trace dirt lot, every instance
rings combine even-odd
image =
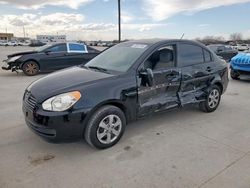
[[[221,104],[216,112],[209,114],[204,113],[193,107],[158,114],[146,119],[128,125],[124,136],[118,144],[110,149],[101,151],[90,148],[84,141],[67,144],[51,144],[44,141],[30,131],[25,124],[21,109],[22,96],[25,88],[33,81],[45,75],[27,77],[23,75],[0,70],[0,170],[0,187],[36,188],[45,187],[120,187],[146,187],[191,188],[195,187],[234,188],[250,188],[250,182],[250,80],[235,81],[231,80],[227,91],[222,98]],[[17,51],[28,50],[22,47],[0,47],[0,60],[4,59],[7,54]]]

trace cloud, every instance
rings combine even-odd
[[[199,28],[206,28],[212,26],[209,24],[201,24],[197,25]]]
[[[143,0],[143,4],[144,2],[143,8],[146,12],[149,17],[156,21],[161,21],[166,19],[179,13],[191,14],[200,11],[204,10],[218,7],[225,6],[242,3],[250,2],[250,0]]]
[[[78,8],[82,5],[84,5],[93,1],[94,0],[0,0],[0,4],[10,4],[15,5],[20,8],[27,9],[38,9],[43,7],[47,5],[60,6],[65,6],[69,7],[73,9],[77,9]]]
[[[148,31],[159,28],[162,28],[167,26],[170,24],[160,24],[156,23],[150,24],[152,23],[148,24],[147,23],[145,24],[122,24],[122,29],[125,30],[131,30],[143,32]]]
[[[30,37],[35,38],[39,34],[66,34],[69,39],[74,39],[95,40],[99,39],[108,40],[112,40],[117,37],[117,33],[118,25],[113,23],[86,23],[84,15],[71,13],[61,13],[59,12],[46,15],[43,15],[38,12],[37,14],[28,14],[16,15],[12,14],[0,16],[0,30],[4,30],[7,28],[9,32],[13,32],[17,36],[23,36],[23,27],[25,27],[26,34]],[[143,34],[154,29],[161,28],[167,26],[167,24],[162,24],[156,23],[152,24],[148,23],[143,24],[129,23],[122,23],[122,30],[123,34],[128,33],[139,33]]]
[[[122,11],[121,14],[121,19],[122,23],[128,23],[134,20],[134,16],[131,14],[125,11]]]
[[[42,24],[51,25],[72,25],[81,23],[84,19],[84,16],[80,14],[76,14],[58,13],[53,13],[55,14],[44,15],[46,16],[41,16],[39,20]]]

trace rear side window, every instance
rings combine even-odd
[[[204,62],[203,51],[204,50],[200,47],[195,45],[189,44],[179,44],[178,47],[178,62],[181,67],[183,67],[195,64],[202,63]]]
[[[208,51],[204,49],[203,48],[204,54],[204,61],[207,62],[211,62],[212,60],[211,53]]]
[[[81,44],[77,44],[69,43],[69,51],[78,52],[83,53],[87,53],[87,50],[86,45]]]

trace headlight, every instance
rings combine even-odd
[[[51,111],[64,111],[72,107],[81,97],[81,93],[78,91],[74,91],[72,92],[66,93],[55,96],[48,99],[42,103],[42,106],[44,110]]]
[[[18,55],[20,56],[15,56],[8,59],[7,62],[13,62],[22,57],[22,55]]]

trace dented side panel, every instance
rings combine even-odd
[[[154,85],[151,87],[145,85],[141,78],[138,78],[138,85],[139,83],[138,92],[139,112],[139,116],[144,116],[153,112],[155,112],[179,106],[178,91],[180,86],[181,80],[181,73],[179,69],[177,68],[171,68],[173,69],[168,69],[164,70],[154,71]]]
[[[216,79],[216,74],[217,76],[219,72],[218,72],[220,64],[212,62],[207,62],[209,63],[202,63],[182,68],[182,80],[180,89],[178,93],[179,98],[181,103],[181,107],[187,104],[197,103],[205,100],[207,96],[207,90]]]

